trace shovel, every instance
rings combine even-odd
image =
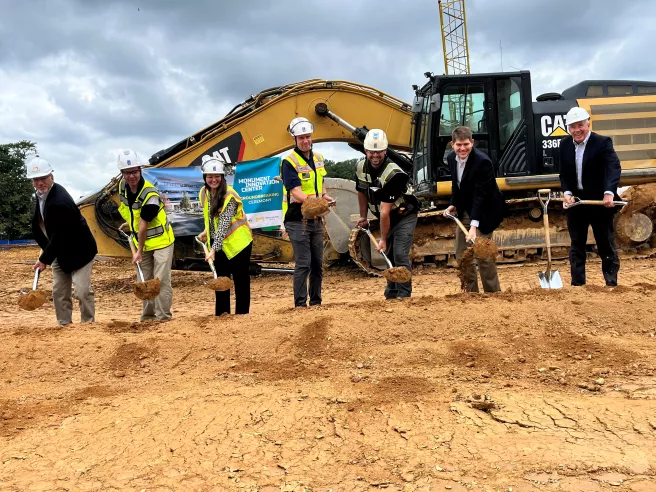
[[[36,309],[44,304],[46,300],[46,295],[41,291],[37,290],[37,287],[40,274],[40,270],[37,268],[35,271],[32,289],[31,291],[22,294],[18,301],[19,308],[26,310],[31,311]]]
[[[466,238],[468,234],[467,230],[464,226],[460,220],[455,216],[449,213],[445,210],[443,213],[445,217],[449,218],[455,221],[458,226],[464,234]],[[475,241],[475,239],[474,238],[470,241],[473,245]]]
[[[603,206],[604,204],[603,200],[583,200],[577,197],[572,198],[576,201],[572,204],[566,205],[564,203],[563,208],[568,209],[578,205],[592,205]],[[613,201],[613,206],[622,206],[627,205],[628,201]]]
[[[543,208],[543,218],[548,261],[547,262],[547,269],[543,272],[538,272],[538,276],[541,288],[546,289],[559,289],[563,287],[562,280],[558,270],[552,270],[551,260],[551,247],[548,216],[548,205],[550,201],[550,189],[538,189],[538,198]],[[546,194],[546,200],[544,196],[542,196]]]
[[[391,262],[388,258],[384,251],[380,251],[380,253],[386,262],[389,268],[383,272],[383,276],[390,282],[395,282],[404,283],[410,281],[411,277],[411,272],[407,268],[403,267],[394,267]],[[369,237],[374,247],[378,248],[378,242],[373,235],[369,229],[362,228],[360,229],[364,230]]]
[[[140,262],[136,262],[138,275],[137,276],[139,281],[133,285],[133,291],[136,297],[142,300],[153,300],[159,295],[160,289],[160,281],[158,277],[151,280],[145,281],[142,269],[141,270]],[[136,249],[132,240],[133,235],[127,235],[122,229],[118,229],[127,240],[133,255],[136,253]]]
[[[218,277],[213,261],[209,260],[211,261],[208,262],[214,278],[207,285],[211,290],[220,291],[224,291],[229,290],[233,287],[233,282],[230,278],[226,277]],[[200,245],[201,245],[206,256],[209,254],[206,244],[199,239],[198,236],[195,236],[195,241]]]

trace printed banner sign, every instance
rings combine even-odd
[[[281,226],[282,222],[282,184],[279,180],[280,157],[239,162],[231,174],[226,173],[227,183],[232,186],[242,199],[244,210],[253,229]],[[203,215],[198,196],[201,187],[205,185],[199,167],[178,167],[176,168],[146,168],[142,170],[144,178],[153,184],[159,191],[165,204],[168,217],[173,226],[176,236],[198,235],[203,229]]]

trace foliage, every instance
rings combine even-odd
[[[36,144],[32,142],[23,140],[15,143],[0,144],[0,239],[7,239],[11,240],[31,238],[31,221],[35,205],[35,198],[34,189],[30,180],[26,178],[25,160],[33,157],[36,153]]]
[[[191,210],[192,208],[191,200],[190,199],[186,192],[183,192],[183,195],[180,202],[180,209],[183,210]]]
[[[331,160],[326,160],[324,165],[327,172],[327,177],[332,177],[353,180],[355,179],[355,170],[356,164],[359,159],[354,158],[349,160],[336,162]]]

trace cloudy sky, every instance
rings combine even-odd
[[[133,148],[147,157],[216,121],[242,100],[267,88],[313,78],[343,79],[373,86],[410,103],[413,83],[423,84],[425,71],[444,72],[437,0],[284,0],[272,1],[185,0],[0,0],[0,142],[7,143],[25,139],[36,142],[41,155],[54,165],[57,179],[76,197],[101,187],[116,173],[115,160],[120,149]],[[466,0],[472,72],[501,71],[500,42],[502,47],[504,70],[531,69],[534,97],[543,92],[560,91],[584,79],[606,78],[656,80],[656,64],[652,54],[656,31],[656,1],[566,0],[537,1],[517,0]],[[337,160],[356,156],[346,144],[322,144],[321,149],[325,156]]]

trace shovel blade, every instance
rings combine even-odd
[[[538,272],[538,276],[540,283],[541,288],[546,289],[559,289],[563,288],[563,284],[558,270],[553,270],[548,273],[546,272]]]

